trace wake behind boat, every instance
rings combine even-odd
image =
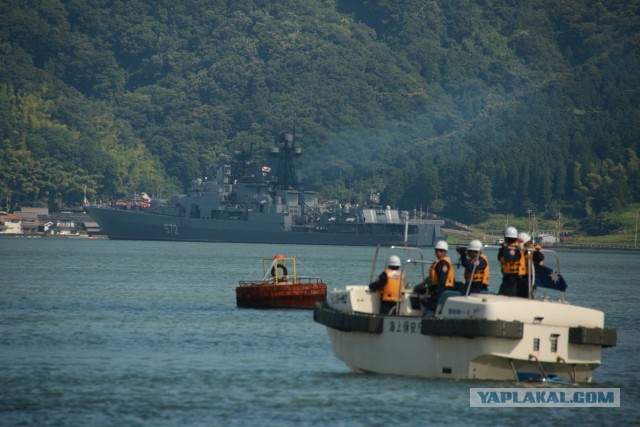
[[[379,243],[398,244],[405,242],[413,246],[430,246],[443,237],[441,229],[444,221],[425,218],[421,212],[400,211],[379,205],[379,196],[372,190],[366,202],[361,205],[355,205],[332,202],[320,204],[316,192],[300,189],[296,175],[293,159],[302,155],[302,150],[296,145],[292,134],[285,134],[279,147],[272,148],[270,155],[279,161],[273,173],[270,166],[261,166],[242,153],[234,157],[224,156],[213,179],[196,180],[187,194],[175,195],[170,200],[158,199],[86,206],[85,210],[100,226],[102,231],[111,239],[195,241],[215,242],[374,246]]]
[[[263,258],[262,263],[262,275],[260,279],[250,280],[241,280],[236,290],[237,307],[250,308],[289,308],[312,309],[316,303],[326,301],[327,287],[320,277],[300,275],[298,261],[295,257],[288,257],[278,254],[272,259]]]
[[[313,319],[327,328],[334,354],[353,370],[359,371],[430,378],[559,381],[575,383],[592,381],[592,373],[601,363],[601,348],[616,345],[616,330],[605,328],[604,313],[594,309],[572,305],[563,300],[553,302],[548,299],[528,299],[483,293],[446,292],[441,295],[435,313],[427,313],[408,283],[413,279],[415,284],[424,279],[424,258],[418,248],[394,248],[395,252],[403,252],[402,272],[406,286],[402,289],[396,306],[389,315],[380,315],[380,293],[369,291],[368,285],[348,285],[345,289],[329,291],[326,303],[316,306]],[[419,267],[411,273],[411,267]],[[375,258],[371,279],[376,263]]]

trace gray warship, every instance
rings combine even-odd
[[[368,246],[383,244],[404,244],[412,246],[431,246],[444,237],[441,228],[443,221],[423,218],[423,213],[403,211],[380,206],[376,191],[370,191],[368,201],[362,205],[343,204],[335,202],[319,203],[317,192],[305,190],[299,187],[293,160],[303,154],[292,134],[283,134],[278,146],[272,148],[269,154],[278,161],[275,170],[251,160],[250,154],[238,153],[234,156],[221,156],[222,161],[212,179],[196,180],[186,194],[175,195],[168,199],[137,198],[132,201],[85,206],[85,210],[91,216],[110,239],[127,240],[186,241],[215,242]]]

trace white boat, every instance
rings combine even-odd
[[[326,303],[316,305],[313,320],[327,327],[334,354],[353,370],[358,371],[430,378],[557,381],[576,383],[592,382],[592,373],[601,363],[601,348],[616,345],[616,329],[605,328],[604,313],[594,309],[568,304],[562,297],[558,302],[547,299],[528,299],[484,293],[446,293],[441,296],[435,313],[426,314],[408,284],[410,267],[418,267],[418,281],[424,276],[426,262],[418,248],[391,248],[396,251],[406,252],[402,268],[407,282],[393,314],[379,315],[380,297],[378,292],[370,292],[367,285],[348,285],[345,289],[328,291]],[[377,249],[371,276],[372,280],[379,253]]]

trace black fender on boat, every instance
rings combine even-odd
[[[316,304],[314,311],[314,321],[334,329],[347,332],[362,332],[380,334],[383,329],[383,318],[380,316],[362,313],[347,313],[338,311],[330,308],[326,302]]]
[[[422,321],[421,333],[424,335],[435,336],[445,336],[473,338],[478,337],[494,337],[512,339],[521,339],[523,335],[523,323],[515,321],[489,320],[483,319],[453,319],[431,318],[424,318]]]
[[[509,322],[497,320],[473,319],[456,319],[422,318],[421,323],[421,334],[432,336],[454,336],[471,338],[478,337],[495,337],[513,339],[521,339],[523,334],[523,324],[519,322]],[[317,303],[314,312],[314,321],[334,329],[347,332],[360,332],[380,334],[383,330],[384,322],[384,316],[361,313],[346,313],[333,309],[324,301],[323,303]]]
[[[597,328],[577,327],[569,328],[569,343],[576,344],[599,345],[603,347],[612,347],[617,345],[617,330],[612,328]]]

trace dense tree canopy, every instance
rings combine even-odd
[[[85,191],[90,199],[111,198],[142,191],[166,196],[207,173],[221,154],[250,149],[260,158],[281,131],[300,131],[306,154],[298,168],[306,188],[320,188],[325,198],[337,197],[357,202],[370,187],[380,190],[383,202],[407,209],[422,208],[474,223],[492,213],[561,210],[594,222],[602,212],[620,209],[640,199],[640,0],[537,0],[518,2],[503,0],[268,0],[222,2],[202,0],[5,0],[0,6],[0,190],[4,208],[38,204],[59,207],[79,204]]]

